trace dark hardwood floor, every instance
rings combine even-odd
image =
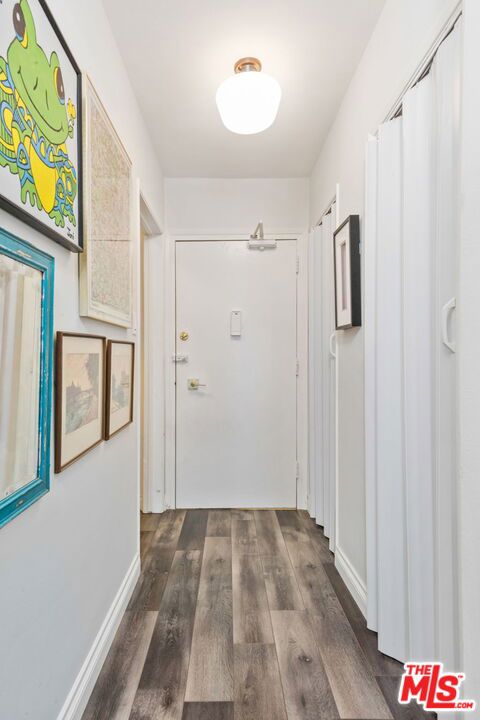
[[[142,573],[84,714],[83,720],[329,720],[340,718],[359,720],[415,720],[428,717],[414,705],[400,707],[395,699],[402,665],[378,652],[376,634],[367,629],[366,622],[336,570],[324,535],[304,511],[191,510],[141,516]]]

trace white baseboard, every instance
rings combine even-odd
[[[132,562],[123,580],[121,585],[74,683],[56,720],[80,720],[106,657],[140,574],[140,557],[138,552]]]
[[[367,592],[366,587],[351,563],[338,545],[335,550],[335,566],[343,580],[365,618],[367,614]]]

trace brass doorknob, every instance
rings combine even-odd
[[[189,335],[188,332],[184,331],[181,331],[179,336],[180,340],[185,341],[189,339]]]
[[[187,386],[189,390],[196,390],[202,387],[206,387],[206,384],[201,384],[198,378],[188,378],[187,382]]]

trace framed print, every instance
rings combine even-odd
[[[44,0],[2,0],[0,9],[0,206],[72,251],[80,252],[83,244],[81,89],[81,73],[55,21]]]
[[[334,267],[335,289],[335,316],[337,329],[344,329],[361,326],[361,281],[359,215],[350,215],[338,228],[334,233]]]
[[[84,77],[84,156],[85,188],[84,199],[85,243],[84,252],[80,258],[80,314],[88,317],[129,328],[132,323],[133,272],[132,261],[132,203],[133,199],[132,184],[132,164],[102,104],[89,79]]]
[[[53,348],[53,308],[54,258],[0,229],[0,526],[4,525],[50,490],[50,436],[52,401]]]
[[[107,356],[106,413],[105,435],[106,440],[133,421],[134,373],[134,356],[135,348],[134,343],[110,340],[108,343]]]
[[[56,341],[55,453],[55,472],[60,472],[102,441],[104,428],[106,339],[101,336],[62,332],[57,332]]]

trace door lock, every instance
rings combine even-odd
[[[196,390],[200,388],[201,387],[206,387],[206,384],[204,384],[200,383],[198,378],[188,378],[187,382],[187,386],[189,390]]]

